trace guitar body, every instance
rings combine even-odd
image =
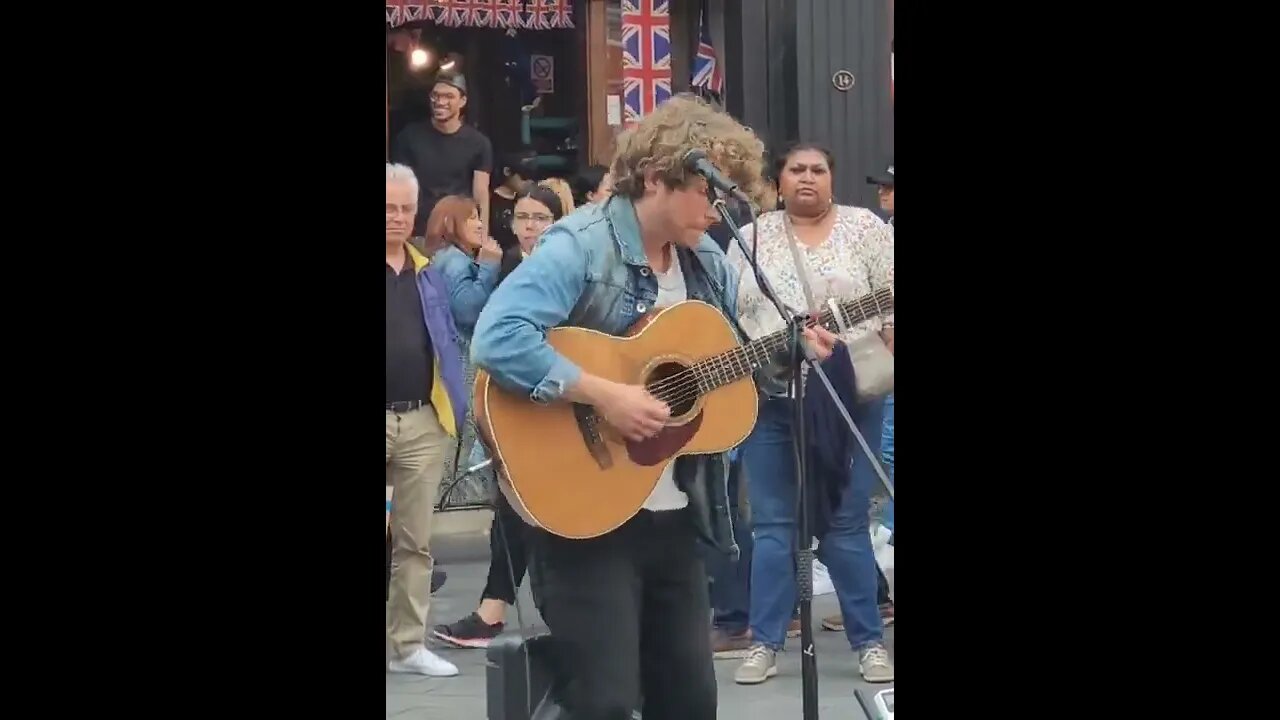
[[[699,396],[691,377],[667,380],[668,397],[676,398],[668,424],[656,437],[635,444],[620,437],[589,407],[560,401],[544,405],[533,403],[526,394],[503,389],[483,370],[477,372],[473,400],[477,427],[494,460],[502,492],[525,521],[561,537],[583,540],[609,533],[636,515],[655,487],[665,467],[679,455],[724,453],[744,441],[757,421],[757,391],[749,375]],[[581,328],[561,327],[548,331],[548,343],[586,372],[618,383],[652,385],[698,361],[739,347],[729,321],[714,307],[698,301],[685,301],[643,317],[623,338]]]

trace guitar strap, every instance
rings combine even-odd
[[[714,292],[715,283],[710,273],[697,252],[681,249],[682,252],[692,256],[695,269],[700,274],[705,287]],[[717,306],[725,316],[729,318],[739,336],[740,342],[747,342],[750,338],[740,324],[736,315],[728,312],[723,297],[715,297]]]

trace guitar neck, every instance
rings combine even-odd
[[[790,332],[788,328],[749,342],[734,349],[702,361],[691,367],[698,381],[699,391],[705,393],[738,380],[751,374],[788,346]],[[856,299],[840,302],[836,306],[842,317],[838,320],[832,310],[828,309],[815,318],[811,317],[806,321],[806,327],[821,326],[837,335],[841,330],[841,319],[846,327],[852,326],[874,317],[892,312],[894,297],[893,288],[883,288]]]

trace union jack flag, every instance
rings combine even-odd
[[[471,0],[436,0],[443,5],[444,18],[437,20],[438,24],[448,27],[469,27],[472,20],[472,5]]]
[[[542,8],[540,0],[524,0],[524,20],[522,25],[525,29],[536,30],[544,30],[550,28],[549,19]]]
[[[524,28],[542,30],[560,28],[573,28],[571,3],[561,0],[524,0],[524,8],[526,12]]]
[[[724,88],[724,78],[711,37],[706,17],[707,3],[703,0],[700,11],[700,30],[699,43],[693,65],[691,80],[691,87],[699,87],[717,95],[722,95]]]
[[[434,0],[429,0],[425,2],[406,2],[402,0],[388,0],[386,4],[386,21],[393,28],[410,22],[425,21],[438,21],[439,14],[441,9],[434,4]]]
[[[472,7],[468,22],[468,27],[490,27],[494,25],[495,15],[494,4],[493,0],[472,0]]]
[[[550,26],[553,28],[570,29],[574,28],[573,19],[573,10],[571,2],[567,0],[545,0],[548,5],[547,15],[550,17]]]
[[[622,26],[624,125],[631,126],[672,96],[669,0],[622,0]]]
[[[520,21],[518,15],[521,4],[520,0],[494,0],[495,7],[491,27],[504,28],[520,27]]]

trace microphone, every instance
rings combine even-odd
[[[693,149],[686,153],[683,159],[683,165],[686,170],[702,177],[707,181],[709,186],[749,204],[748,198],[738,188],[737,184],[726,178],[709,160],[703,150]]]

